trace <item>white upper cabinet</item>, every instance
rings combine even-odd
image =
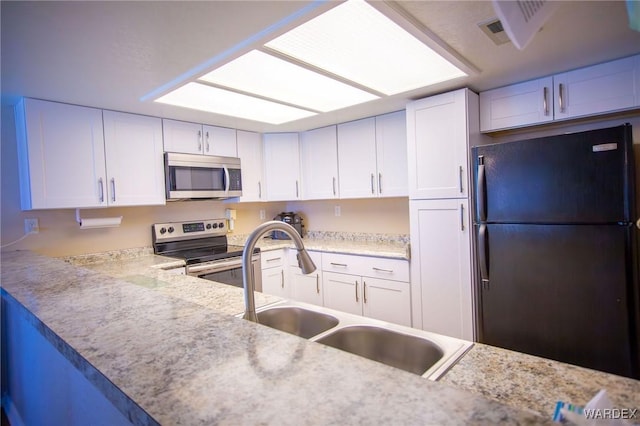
[[[281,201],[296,200],[301,198],[300,165],[298,133],[271,133],[269,134],[264,134],[263,144],[264,154],[264,170],[266,185],[266,201]]]
[[[476,95],[467,88],[411,102],[407,107],[407,130],[409,193],[411,199],[466,198],[468,193],[468,164],[467,155],[469,120],[469,114],[477,113],[477,108],[468,110],[468,97]]]
[[[338,198],[338,164],[337,141],[337,131],[336,126],[330,126],[300,133],[301,137],[300,143],[301,147],[301,168],[304,192],[304,199],[329,199]]]
[[[640,107],[640,54],[539,79],[516,84],[480,93],[481,131],[487,132],[545,123],[555,120],[563,120],[631,109]]]
[[[483,92],[480,95],[480,121],[481,131],[485,131],[518,127],[547,122],[554,120],[553,107],[553,77],[547,77]]]
[[[360,198],[375,197],[377,193],[376,142],[375,117],[363,119],[337,125],[339,184],[340,198]]]
[[[162,121],[164,137],[164,150],[168,152],[172,152],[237,157],[236,136],[236,130],[232,129],[174,120],[164,119]]]
[[[377,167],[377,180],[378,196],[385,197],[408,196],[407,156],[406,117],[406,111],[400,111],[375,117],[376,139]]]
[[[236,157],[238,156],[237,149],[237,131],[235,129],[203,125],[204,142],[203,147],[205,155]]]
[[[30,99],[24,99],[16,108],[16,120],[22,210],[40,209],[91,207],[107,206],[106,175],[102,114],[101,110],[97,109]]]
[[[555,119],[564,119],[628,109],[640,106],[640,88],[638,84],[640,77],[640,55],[635,56],[563,73],[554,76],[555,106]]]
[[[104,111],[104,126],[102,110],[39,100],[25,99],[16,108],[17,128],[22,209],[88,208],[94,207],[165,204],[162,145],[162,131],[160,119],[150,117]]]
[[[160,118],[109,111],[103,111],[105,148],[107,169],[107,196],[109,206],[158,205],[165,204],[165,187],[163,153],[162,125]]]
[[[240,202],[251,202],[264,201],[263,182],[264,182],[263,173],[263,151],[262,138],[259,133],[237,130],[237,154],[241,161],[242,181],[242,197],[240,197]]]
[[[203,140],[202,125],[194,123],[172,120],[162,119],[164,139],[164,150],[168,152],[175,152],[195,154],[203,154]]]

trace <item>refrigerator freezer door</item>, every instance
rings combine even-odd
[[[627,166],[632,157],[631,126],[620,126],[611,128],[530,140],[477,147],[473,149],[477,193],[476,221],[493,223],[613,223],[633,221],[632,214],[633,208],[630,204],[633,183],[632,168]],[[479,217],[483,212],[486,217]]]
[[[489,281],[481,285],[480,342],[625,376],[633,377],[638,361],[633,359],[635,340],[631,337],[628,293],[633,283],[626,261],[631,255],[631,228],[625,226],[488,224],[484,233]]]

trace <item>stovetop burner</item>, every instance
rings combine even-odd
[[[243,246],[227,245],[226,219],[211,219],[198,221],[162,223],[152,225],[152,236],[154,253],[169,256],[183,258],[188,265],[242,256]],[[260,249],[256,249],[253,253],[259,253]]]

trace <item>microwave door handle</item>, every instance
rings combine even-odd
[[[228,194],[230,187],[230,179],[228,167],[224,166],[225,180],[225,192],[227,192]]]

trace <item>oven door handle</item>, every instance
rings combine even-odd
[[[186,268],[186,275],[199,275],[204,272],[209,273],[222,272],[233,269],[242,268],[242,257],[237,257],[230,260],[222,260],[210,263],[203,264],[187,265]],[[252,262],[255,262],[259,259],[257,255],[252,258]]]

